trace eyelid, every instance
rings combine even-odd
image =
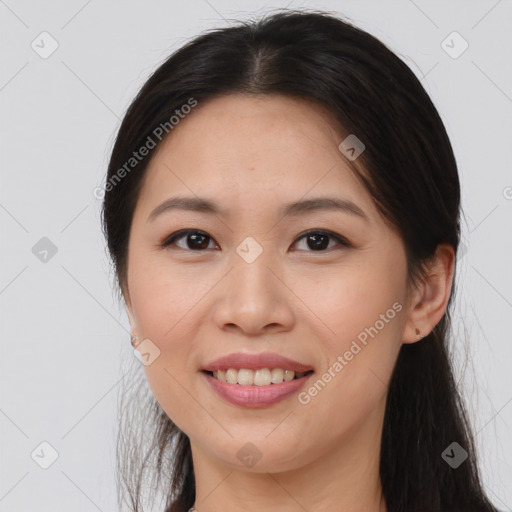
[[[170,247],[177,240],[181,238],[190,233],[200,234],[205,236],[209,238],[216,243],[214,238],[206,232],[199,229],[189,228],[184,228],[186,229],[179,230],[166,237],[160,245],[163,249]],[[182,249],[191,252],[203,252],[205,250],[195,251],[188,249]]]
[[[327,236],[335,240],[342,246],[348,247],[352,245],[346,238],[332,231],[318,228],[319,229],[311,229],[298,235],[294,243],[294,244],[298,241],[309,235],[316,234]],[[313,252],[324,253],[328,251],[305,251],[308,252]]]
[[[347,247],[351,247],[352,245],[346,238],[332,231],[318,228],[316,229],[310,229],[298,235],[293,244],[294,245],[299,241],[309,235],[316,234],[327,236],[337,241],[340,246]],[[177,240],[190,233],[194,233],[204,235],[218,245],[214,238],[206,232],[196,228],[184,228],[186,229],[179,230],[173,233],[169,236],[159,245],[164,249],[170,247]],[[319,251],[314,251],[310,250],[304,252],[319,253],[325,253],[330,251],[325,250]],[[206,249],[196,251],[189,249],[182,249],[188,252],[198,252],[196,253],[204,252]]]

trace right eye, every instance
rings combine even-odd
[[[206,233],[202,231],[189,229],[184,229],[172,234],[159,245],[164,248],[170,248],[174,245],[180,249],[195,251],[202,251],[208,249],[209,242],[214,240]],[[176,242],[183,239],[185,239],[184,245],[179,246]]]

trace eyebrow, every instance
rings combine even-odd
[[[369,222],[369,218],[359,206],[350,200],[329,196],[323,196],[305,200],[301,200],[287,204],[282,207],[280,212],[282,216],[295,216],[305,214],[309,212],[325,210],[330,210],[339,211],[357,216]],[[212,201],[203,198],[195,197],[182,197],[180,196],[167,199],[153,210],[148,217],[147,222],[150,222],[163,213],[174,210],[181,210],[198,212],[213,215],[218,215],[227,216],[228,212]]]

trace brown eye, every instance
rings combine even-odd
[[[344,247],[350,246],[350,244],[342,237],[334,233],[327,231],[320,231],[311,231],[301,236],[298,241],[305,239],[307,249],[299,249],[301,250],[305,250],[308,252],[323,252],[327,249],[329,249],[330,240],[334,240],[340,245]]]
[[[176,233],[175,233],[165,240],[161,245],[163,247],[168,247],[175,245],[179,248],[187,250],[200,251],[208,249],[209,242],[213,240],[209,235],[201,231],[195,230],[182,230]],[[181,245],[175,243],[178,241],[178,240],[186,239]]]
[[[195,251],[203,251],[208,249],[218,247],[209,247],[213,239],[207,233],[197,230],[187,230],[181,230],[173,234],[160,245],[165,248],[170,248],[174,246],[180,249]],[[305,248],[298,249],[308,252],[325,252],[333,247],[332,242],[336,242],[334,246],[349,247],[349,242],[341,236],[329,231],[319,230],[307,232],[297,239],[294,245],[298,243],[298,241],[305,240]]]

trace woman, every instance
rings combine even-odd
[[[119,437],[120,474],[134,510],[141,510],[142,494],[149,486],[165,495],[167,511],[275,510],[286,511],[458,512],[496,511],[482,490],[471,433],[454,380],[447,352],[459,233],[460,194],[457,167],[446,131],[434,105],[411,70],[375,37],[328,13],[283,11],[260,20],[202,34],[169,57],[149,79],[131,105],[120,128],[109,165],[103,209],[104,230],[132,331],[132,343],[144,368],[151,395],[133,400],[141,409],[137,418],[123,410],[130,422],[144,423],[145,433],[127,441],[123,431]]]

